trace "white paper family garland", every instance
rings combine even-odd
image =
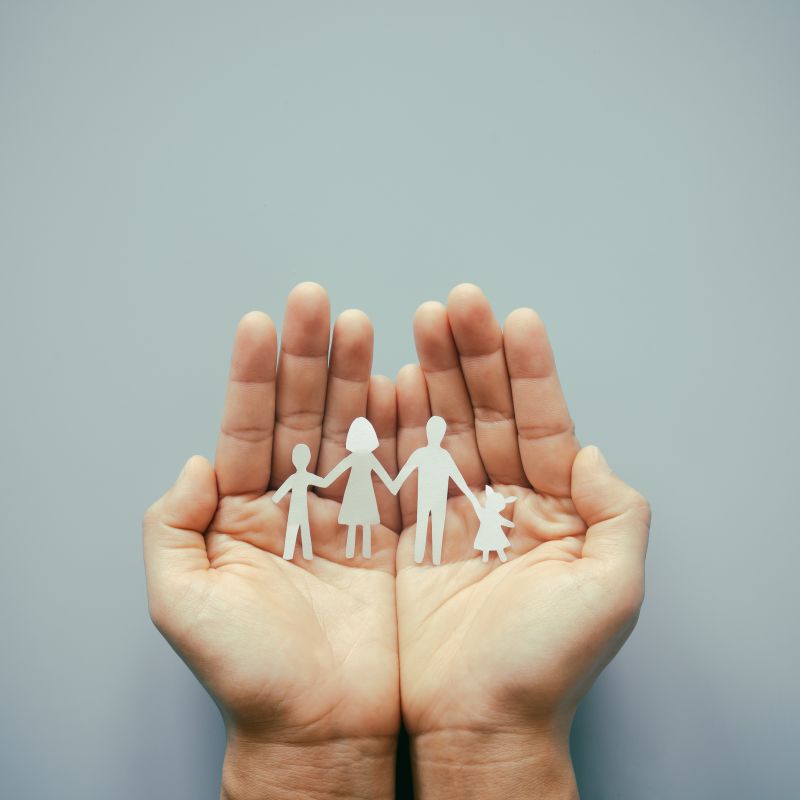
[[[374,455],[378,440],[375,430],[365,417],[356,418],[350,426],[345,444],[348,454],[323,478],[308,471],[311,455],[307,444],[297,444],[292,451],[292,461],[296,469],[277,490],[271,499],[277,504],[291,491],[283,558],[289,560],[293,559],[298,533],[301,539],[303,557],[309,561],[313,556],[307,501],[308,487],[327,487],[348,469],[349,475],[337,522],[347,525],[346,558],[354,557],[357,527],[362,529],[362,553],[365,558],[371,557],[371,526],[380,521],[372,479],[373,471],[394,495],[416,469],[418,484],[417,516],[414,554],[416,563],[424,561],[429,519],[431,531],[433,565],[440,565],[447,503],[448,487],[450,479],[470,500],[480,522],[473,547],[482,552],[484,562],[488,561],[489,553],[495,551],[502,562],[507,560],[504,550],[511,545],[502,528],[515,526],[513,522],[502,516],[501,512],[505,505],[515,502],[516,497],[506,497],[486,485],[485,506],[481,505],[464,480],[451,456],[441,445],[446,429],[445,419],[433,415],[426,424],[427,444],[413,452],[396,477],[392,479]]]

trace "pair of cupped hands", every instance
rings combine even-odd
[[[614,474],[596,447],[580,447],[565,403],[544,326],[532,309],[514,310],[501,327],[483,293],[473,285],[456,286],[445,305],[429,302],[419,307],[412,325],[420,364],[402,367],[395,381],[371,374],[374,330],[361,311],[343,311],[330,334],[330,305],[323,287],[305,282],[288,297],[280,345],[272,321],[260,311],[247,314],[238,325],[215,465],[196,455],[188,461],[173,487],[147,511],[143,525],[150,611],[156,625],[209,691],[224,714],[228,736],[221,796],[243,800],[279,797],[387,797],[393,794],[396,741],[402,718],[409,735],[416,793],[422,797],[577,797],[569,753],[569,730],[577,703],[634,627],[642,599],[649,512],[647,501]],[[311,447],[310,470],[325,474],[346,455],[344,437],[353,418],[366,416],[381,441],[375,454],[392,476],[415,448],[425,445],[425,425],[432,413],[447,420],[446,447],[476,495],[487,485],[516,498],[507,562],[483,562],[472,546],[478,522],[468,498],[454,491],[448,505],[441,566],[413,561],[417,486],[409,480],[396,498],[381,484],[376,485],[381,523],[373,528],[373,557],[345,558],[346,527],[336,521],[346,478],[308,496],[314,560],[282,559],[287,510],[270,497],[293,470],[291,451],[300,442]]]

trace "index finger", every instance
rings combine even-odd
[[[230,374],[217,450],[215,467],[220,495],[262,494],[268,485],[270,476],[274,421],[276,358],[277,343],[275,327],[268,316],[260,312],[251,312],[242,318],[237,328],[231,362]]]
[[[510,314],[506,321],[503,338],[507,366],[511,382],[515,417],[523,466],[529,482],[538,492],[558,497],[569,497],[571,490],[571,470],[579,446],[557,374],[552,351],[542,319],[532,309],[518,309]]]

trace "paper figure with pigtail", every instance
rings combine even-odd
[[[515,497],[505,497],[487,485],[485,506],[481,506],[464,479],[449,452],[441,446],[446,430],[446,422],[442,417],[432,416],[426,426],[427,444],[414,451],[393,481],[373,452],[378,446],[377,434],[369,421],[361,416],[351,423],[345,444],[348,454],[323,478],[307,471],[311,452],[306,444],[296,445],[291,459],[297,469],[272,496],[277,504],[288,492],[292,492],[287,522],[284,559],[292,560],[298,531],[301,536],[303,557],[312,559],[311,536],[308,517],[307,492],[309,487],[327,487],[346,471],[350,470],[337,521],[347,527],[345,554],[348,559],[354,557],[357,529],[362,528],[362,553],[364,558],[371,558],[371,527],[380,521],[372,477],[373,471],[394,495],[416,469],[418,482],[415,545],[415,562],[423,563],[430,520],[433,565],[439,565],[441,560],[449,484],[451,480],[471,502],[480,522],[474,545],[475,549],[483,551],[483,561],[488,561],[489,552],[496,552],[501,561],[507,560],[504,550],[511,545],[501,527],[513,527],[514,523],[499,513],[506,505],[514,502]]]
[[[486,484],[485,491],[485,506],[474,505],[480,524],[474,542],[474,549],[482,551],[482,561],[487,562],[490,551],[495,551],[502,562],[508,561],[504,550],[511,545],[502,528],[504,526],[510,528],[514,527],[514,522],[508,519],[501,514],[502,509],[508,504],[515,502],[516,497],[506,497]]]

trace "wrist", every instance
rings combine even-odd
[[[411,737],[411,749],[415,789],[415,795],[423,800],[458,797],[464,800],[525,797],[537,800],[577,800],[578,793],[569,750],[569,732],[555,731],[538,732],[442,730]]]
[[[396,741],[395,737],[361,737],[343,738],[327,741],[255,741],[237,734],[229,734],[222,775],[221,800],[315,800],[330,798],[391,798],[394,794]]]

